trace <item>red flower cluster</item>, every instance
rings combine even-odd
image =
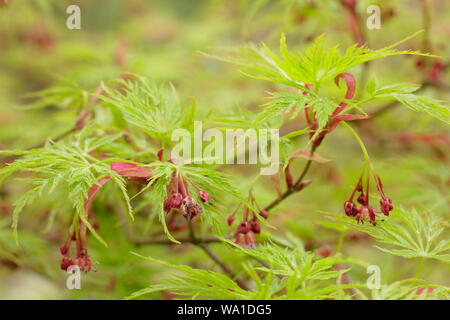
[[[164,211],[169,214],[173,209],[180,210],[183,216],[187,219],[192,219],[200,213],[202,212],[202,208],[189,194],[186,184],[185,180],[178,174],[174,174],[167,188],[167,193],[168,195],[163,205]],[[205,203],[209,201],[209,194],[205,191],[199,188],[191,182],[192,186],[194,186],[198,191],[198,195],[201,201]]]
[[[384,194],[382,183],[381,180],[378,176],[374,175],[375,182],[379,193],[381,195],[380,204],[380,211],[376,211],[374,207],[369,204],[369,194],[370,178],[370,174],[367,174],[366,185],[364,189],[363,179],[363,175],[359,178],[358,182],[353,191],[350,197],[344,204],[344,210],[347,216],[352,217],[356,217],[357,223],[363,223],[365,219],[375,226],[376,224],[377,213],[382,213],[387,216],[388,216],[393,209],[392,200]],[[358,191],[359,195],[356,202],[360,204],[360,208],[353,200],[354,196]]]
[[[252,211],[252,218],[249,217],[249,209],[245,207],[243,220],[238,226],[235,233],[235,242],[240,245],[244,247],[251,248],[255,247],[256,240],[255,236],[261,232],[261,225],[256,216]],[[265,219],[269,218],[268,217],[268,212],[264,210],[259,211],[259,215]],[[231,226],[235,219],[235,213],[228,217],[228,225]]]
[[[72,265],[76,265],[79,266],[80,270],[87,272],[92,270],[92,266],[93,264],[88,254],[87,249],[85,246],[86,242],[86,233],[87,231],[85,225],[79,220],[79,227],[77,232],[72,232],[69,236],[66,242],[60,246],[60,251],[63,256],[60,265],[61,269],[65,271]],[[69,253],[72,242],[75,242],[76,246],[76,254],[75,258],[70,258]]]
[[[63,256],[60,266],[62,270],[67,270],[68,267],[72,265],[78,265],[82,271],[88,272],[92,270],[92,262],[89,257],[86,246],[88,231],[86,225],[79,218],[78,224],[70,234],[66,242],[60,246],[60,251]],[[137,165],[132,163],[122,162],[112,162],[110,165],[111,169],[122,176],[132,180],[143,181],[149,179],[152,175],[152,169],[147,167]],[[93,199],[104,184],[111,180],[111,176],[106,176],[98,181],[98,183],[92,186],[88,192],[86,200],[84,202],[84,209],[89,220],[93,217],[90,207]],[[69,253],[72,242],[75,242],[76,246],[76,254],[75,258],[70,258]],[[91,225],[95,226],[96,222],[92,222]]]

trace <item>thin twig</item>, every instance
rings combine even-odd
[[[103,89],[100,84],[96,89],[94,94],[91,98],[87,104],[85,108],[80,114],[80,116],[72,128],[67,130],[59,135],[51,139],[54,142],[56,142],[63,139],[69,135],[75,132],[80,130],[83,126],[82,121],[84,121],[84,117],[86,117],[88,108],[94,105],[98,100],[97,95],[100,95]],[[4,164],[22,157],[22,155],[11,155],[13,156],[8,156],[1,160]],[[31,150],[44,147],[48,139],[45,140],[33,146],[24,150]],[[83,113],[85,113],[83,117]]]
[[[133,239],[132,242],[136,245],[140,246],[141,245],[170,245],[175,243],[170,240],[166,238],[157,239],[151,238],[143,238],[141,239]],[[206,237],[204,238],[200,238],[196,239],[197,242],[202,243],[218,243],[222,242],[222,240],[218,238],[214,237]],[[178,242],[185,243],[192,243],[192,242],[191,238],[181,238],[176,240],[180,241]]]
[[[195,231],[192,225],[192,220],[189,220],[189,226],[190,242],[195,245],[202,249],[212,260],[218,264],[223,271],[225,273],[231,278],[235,280],[238,285],[244,290],[248,290],[248,288],[246,284],[235,275],[231,268],[226,265],[211,249],[206,243],[201,240],[198,239],[195,234]]]
[[[264,210],[269,211],[276,206],[281,202],[287,198],[292,194],[298,192],[297,188],[303,180],[308,172],[312,163],[312,159],[308,160],[300,176],[295,183],[292,188],[287,189],[282,195],[273,201],[268,205],[264,208]],[[311,149],[311,156],[315,151],[316,147],[314,145]]]

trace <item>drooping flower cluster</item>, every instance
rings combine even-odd
[[[93,264],[88,254],[87,246],[87,241],[88,229],[84,222],[80,219],[78,219],[76,225],[73,225],[73,229],[65,243],[60,246],[60,251],[63,257],[62,258],[60,266],[62,270],[67,270],[72,265],[76,265],[80,267],[80,270],[87,272],[92,270],[92,266]],[[111,170],[128,179],[138,181],[145,181],[152,176],[152,169],[147,167],[137,165],[132,163],[124,162],[111,162],[110,165]],[[99,225],[93,221],[93,215],[90,209],[91,204],[95,196],[104,184],[111,180],[111,176],[106,176],[99,180],[97,184],[93,185],[88,192],[86,200],[84,202],[84,210],[90,223],[94,228]],[[73,242],[75,242],[76,250],[76,254],[74,258],[69,258],[70,249]]]
[[[250,216],[250,210],[247,206],[244,211],[243,219],[236,229],[234,241],[238,244],[244,247],[249,248],[254,248],[256,243],[256,235],[261,233],[261,225],[255,213],[252,211]],[[235,213],[234,213],[228,217],[228,225],[230,226],[234,223],[235,217]],[[268,217],[268,212],[264,210],[260,210],[259,215],[265,219],[269,218]]]
[[[344,204],[344,210],[347,216],[351,217],[355,217],[358,223],[362,223],[366,220],[375,226],[378,213],[382,213],[387,216],[388,216],[393,209],[392,200],[385,195],[380,177],[374,174],[374,178],[377,189],[381,197],[380,202],[380,210],[378,211],[372,206],[369,203],[370,172],[367,175],[366,184],[363,183],[363,175],[361,175],[349,199]],[[355,202],[353,200],[357,192],[359,194]]]
[[[79,267],[81,271],[87,272],[92,270],[92,266],[93,264],[88,254],[87,248],[85,247],[86,243],[86,236],[87,230],[84,224],[80,220],[77,232],[71,232],[66,242],[60,246],[60,251],[63,256],[60,265],[61,269],[65,271],[72,265],[75,265]],[[72,242],[75,242],[76,248],[76,256],[70,259],[69,254]]]
[[[168,213],[172,212],[172,210],[180,211],[185,218],[189,220],[193,219],[195,217],[202,212],[202,207],[189,195],[189,191],[186,185],[186,180],[179,174],[175,172],[167,188],[167,197],[164,202],[163,207],[165,212]],[[198,195],[201,201],[205,203],[209,201],[209,194],[205,191],[201,189],[191,182],[189,183],[198,190]]]

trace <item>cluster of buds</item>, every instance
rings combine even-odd
[[[66,271],[71,265],[75,265],[79,266],[81,270],[87,272],[92,270],[92,262],[88,254],[86,246],[88,230],[83,221],[79,220],[77,227],[73,229],[76,231],[71,232],[66,242],[60,246],[60,251],[63,257],[60,265],[61,269]],[[128,179],[138,181],[145,181],[152,176],[151,168],[146,167],[126,162],[111,162],[110,165],[111,170]],[[109,175],[101,179],[89,189],[86,199],[83,206],[91,225],[95,228],[98,228],[98,223],[93,220],[93,214],[90,208],[92,202],[95,196],[106,183],[112,179]],[[69,253],[72,242],[75,242],[76,246],[76,254],[75,258],[70,258]]]
[[[235,242],[240,245],[247,248],[254,248],[256,243],[256,235],[261,233],[261,225],[253,211],[250,219],[249,208],[245,207],[243,219],[236,229],[235,234]],[[264,210],[260,210],[259,215],[265,219],[269,218],[268,217],[268,212]],[[235,213],[228,217],[228,225],[231,226],[235,219]]]
[[[75,232],[71,232],[66,242],[60,246],[60,251],[62,255],[60,266],[62,270],[66,271],[70,266],[75,265],[79,267],[81,271],[88,272],[92,270],[93,264],[88,254],[87,249],[85,246],[86,242],[86,236],[87,230],[83,222],[79,221],[79,229]],[[75,242],[76,248],[76,255],[74,258],[70,258],[69,255],[70,249],[72,242]]]
[[[181,211],[182,215],[188,220],[192,219],[202,212],[202,208],[190,195],[184,179],[179,174],[174,174],[168,186],[168,195],[164,202],[163,207],[165,212],[168,213],[172,212],[172,210]],[[198,191],[198,196],[201,201],[205,203],[209,201],[209,194],[204,190],[198,188],[195,184],[191,183]]]
[[[375,182],[379,193],[381,197],[380,202],[380,210],[378,211],[372,206],[369,203],[369,193],[370,179],[370,175],[368,172],[365,188],[363,182],[363,175],[359,178],[358,182],[353,191],[350,197],[344,204],[344,210],[346,215],[350,217],[355,217],[358,223],[362,223],[366,220],[375,226],[378,213],[382,213],[387,216],[388,216],[393,209],[392,200],[386,196],[383,190],[383,186],[381,180],[378,176],[374,175]],[[357,198],[357,204],[353,200],[357,192],[359,194]],[[358,204],[360,205],[358,208]]]

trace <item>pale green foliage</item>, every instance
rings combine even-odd
[[[36,98],[36,101],[26,106],[26,108],[39,108],[52,106],[62,108],[70,108],[81,109],[86,106],[89,98],[89,93],[74,82],[69,80],[64,80],[52,87],[36,92],[25,95],[25,97],[30,98]]]
[[[23,194],[16,202],[13,217],[13,228],[16,234],[19,220],[19,215],[26,205],[38,197],[44,197],[59,188],[66,190],[75,209],[76,216],[83,220],[97,239],[106,244],[90,225],[84,210],[84,202],[91,187],[98,183],[100,179],[108,176],[116,183],[125,198],[130,218],[134,219],[124,177],[110,169],[110,161],[131,162],[120,157],[126,156],[132,159],[142,158],[144,154],[129,147],[125,148],[123,134],[109,134],[92,125],[77,133],[75,141],[60,141],[55,143],[50,141],[42,148],[25,151],[1,151],[1,155],[17,155],[22,157],[0,170],[1,181],[18,172],[32,172],[34,176],[23,179],[33,187]],[[119,80],[115,84],[120,87],[110,88],[103,85],[104,93],[100,98],[119,110],[128,124],[134,126],[150,135],[163,141],[170,142],[170,135],[174,129],[184,126],[191,121],[195,107],[191,107],[188,117],[183,117],[177,94],[172,87],[160,86],[144,78],[136,76],[136,81]],[[177,242],[170,233],[166,224],[166,215],[163,209],[163,203],[167,196],[167,186],[175,171],[186,180],[192,197],[205,209],[200,218],[217,233],[221,234],[225,219],[216,208],[216,200],[223,194],[230,195],[245,203],[227,175],[215,170],[184,164],[176,165],[170,162],[162,162],[158,161],[147,164],[130,161],[143,166],[151,167],[152,175],[147,184],[138,194],[146,192],[146,204],[152,206],[153,212],[150,217],[157,216],[166,234],[172,242]],[[203,204],[198,196],[198,191],[192,184],[208,192],[211,196],[211,201]],[[103,159],[96,158],[91,152],[103,153]]]
[[[263,267],[248,264],[244,264],[244,271],[254,284],[254,289],[246,290],[240,288],[234,280],[225,275],[211,271],[196,269],[183,265],[175,265],[149,257],[144,257],[135,253],[134,254],[147,260],[161,264],[181,272],[173,273],[172,277],[163,279],[164,284],[155,285],[131,294],[127,299],[134,299],[146,294],[163,290],[171,291],[179,295],[184,295],[202,299],[325,299],[334,297],[342,290],[359,286],[354,284],[350,285],[339,284],[340,276],[347,270],[336,270],[332,268],[343,260],[336,257],[321,258],[310,252],[306,252],[301,245],[295,249],[282,248],[271,244],[260,245],[254,250],[248,250],[228,241],[232,247],[264,265]]]
[[[294,54],[288,50],[285,37],[283,33],[280,40],[280,57],[276,54],[264,44],[259,47],[250,47],[253,52],[252,56],[252,63],[241,63],[241,64],[258,73],[250,76],[258,79],[276,82],[307,91],[305,84],[311,84],[315,87],[326,81],[332,80],[338,75],[349,70],[351,68],[370,61],[391,56],[408,54],[413,55],[431,56],[414,51],[399,51],[392,49],[415,36],[415,34],[405,39],[387,47],[377,50],[373,50],[365,46],[354,45],[348,48],[342,53],[338,45],[331,48],[326,47],[324,43],[324,36],[318,37],[311,46],[302,53]]]
[[[253,78],[277,83],[296,88],[295,92],[279,92],[271,94],[271,101],[263,105],[263,110],[257,117],[257,121],[266,121],[286,112],[292,119],[305,107],[311,108],[318,120],[318,131],[322,130],[327,124],[332,113],[342,100],[317,95],[322,84],[329,84],[337,76],[358,65],[377,59],[398,55],[419,55],[429,57],[434,56],[414,51],[399,51],[392,49],[415,36],[416,34],[383,49],[373,50],[365,46],[354,45],[341,52],[339,46],[328,48],[324,43],[324,36],[318,37],[311,46],[306,49],[304,53],[293,53],[288,50],[285,35],[281,37],[279,50],[280,54],[275,54],[267,45],[251,46],[241,54],[243,58],[238,60],[218,58],[241,65],[253,73],[244,73]],[[348,111],[372,100],[383,99],[395,100],[413,110],[425,112],[442,121],[450,123],[450,109],[439,101],[428,97],[418,96],[412,93],[417,90],[417,86],[398,84],[375,89],[371,84],[368,89],[370,98],[362,101],[352,100]],[[307,84],[312,85],[312,89],[307,88]],[[303,96],[303,92],[309,94]]]
[[[382,285],[380,289],[370,291],[370,296],[366,295],[363,290],[367,287],[362,284],[341,284],[341,276],[350,269],[335,269],[337,265],[344,262],[351,263],[353,259],[343,260],[338,255],[323,258],[304,250],[302,245],[297,243],[295,248],[284,248],[270,243],[259,244],[257,248],[252,250],[241,247],[228,240],[224,240],[238,251],[253,259],[255,263],[248,262],[243,264],[244,275],[253,283],[251,289],[245,290],[239,287],[235,281],[226,275],[212,271],[197,269],[184,265],[178,265],[133,253],[139,257],[179,271],[166,278],[162,279],[163,284],[156,284],[128,295],[125,299],[136,299],[148,294],[160,291],[169,291],[178,295],[201,299],[351,299],[353,293],[349,289],[355,290],[361,299],[382,300],[408,300],[449,299],[449,289],[440,286],[419,284],[420,280],[410,279]]]
[[[440,286],[422,285],[418,284],[422,281],[411,279],[405,279],[407,280],[398,281],[390,284],[386,284],[382,285],[380,289],[375,290],[371,290],[371,300],[417,300],[448,299],[450,298],[449,289]],[[366,299],[370,298],[359,292]],[[429,291],[430,289],[434,289],[430,292]]]
[[[386,99],[395,100],[413,110],[427,113],[435,118],[447,123],[450,124],[450,108],[442,104],[437,100],[429,97],[416,95],[414,92],[419,89],[419,86],[407,84],[398,84],[383,86],[376,86],[375,82],[371,82],[367,88],[367,93],[369,94],[369,98],[364,102]]]
[[[324,98],[296,93],[290,92],[275,93],[271,93],[271,101],[263,105],[263,111],[258,114],[257,121],[266,121],[285,112],[292,119],[296,117],[301,110],[307,107],[311,109],[315,113],[318,120],[318,130],[323,129],[329,121],[329,117],[333,111],[338,107],[338,102],[339,101],[324,97]]]
[[[203,270],[199,269],[195,269],[185,265],[175,265],[149,257],[145,257],[135,253],[132,254],[147,260],[161,264],[165,266],[183,272],[181,273],[173,273],[171,278],[164,279],[165,284],[153,286],[134,293],[125,299],[133,299],[146,294],[157,291],[166,290],[172,291],[180,295],[192,296],[200,298],[240,299],[252,299],[251,292],[242,289],[231,279],[226,275],[212,271]]]
[[[99,241],[106,244],[86,220],[87,214],[84,210],[84,205],[89,189],[96,184],[103,177],[110,176],[114,182],[121,190],[128,205],[130,217],[132,217],[132,212],[125,186],[125,179],[115,172],[110,170],[109,163],[95,158],[88,154],[94,150],[101,150],[102,146],[109,145],[122,136],[120,135],[105,136],[98,138],[85,136],[91,130],[87,127],[84,131],[80,132],[76,141],[70,142],[49,142],[42,148],[25,151],[0,151],[1,155],[19,155],[23,156],[0,170],[1,182],[11,175],[18,172],[27,172],[32,174],[21,180],[33,186],[17,200],[14,210],[12,226],[17,238],[17,229],[19,221],[19,216],[24,207],[36,198],[44,197],[57,189],[66,190],[76,212],[76,216],[81,218]]]
[[[428,214],[420,214],[414,209],[395,208],[393,212],[376,226],[356,224],[354,220],[343,216],[335,217],[335,219],[340,220],[352,228],[366,233],[372,236],[377,242],[388,246],[374,246],[384,252],[399,256],[406,258],[427,258],[436,259],[450,264],[450,241],[446,239],[439,240],[444,230],[444,223],[435,216]]]
[[[290,281],[293,281],[300,285],[307,280],[324,280],[337,278],[341,271],[330,270],[330,267],[342,261],[334,256],[320,259],[313,253],[305,251],[302,246],[297,246],[295,249],[285,248],[270,244],[259,245],[257,249],[253,250],[244,248],[230,241],[226,241],[231,245],[247,255],[264,261],[273,268],[274,275],[286,276],[290,278]],[[271,271],[265,267],[259,267],[256,269],[268,272]]]
[[[182,111],[178,96],[173,86],[157,85],[156,83],[145,78],[136,76],[137,80],[118,80],[111,83],[115,86],[109,86],[103,85],[104,94],[100,96],[102,100],[117,109],[128,124],[137,127],[151,136],[166,141],[170,140],[170,136],[175,129],[182,127],[186,119],[183,114],[186,110]]]

